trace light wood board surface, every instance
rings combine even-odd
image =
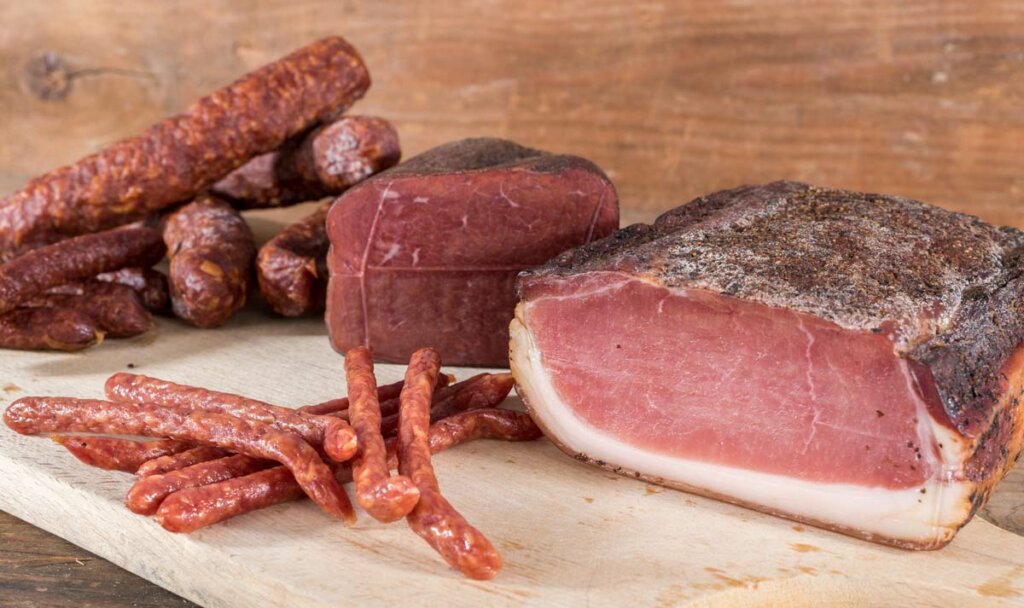
[[[120,504],[132,477],[85,467],[45,438],[18,436],[4,427],[0,431],[0,508],[69,540],[184,597],[209,607],[385,605],[424,606],[536,605],[573,606],[699,606],[938,605],[983,606],[1015,605],[1024,599],[1024,539],[976,518],[944,551],[917,553],[880,547],[736,507],[618,477],[573,461],[545,441],[519,444],[476,442],[437,456],[441,487],[474,524],[490,536],[505,557],[506,567],[494,582],[472,582],[452,571],[403,523],[384,526],[363,515],[351,530],[322,514],[308,501],[271,508],[186,536],[167,533],[151,520],[131,513]],[[299,405],[340,395],[344,387],[340,357],[329,348],[319,320],[280,321],[250,309],[224,329],[201,332],[164,319],[154,333],[130,341],[111,341],[83,354],[4,353],[0,359],[3,401],[34,393],[99,398],[106,376],[133,366],[135,372],[247,395],[281,404]],[[400,366],[379,366],[381,383],[400,378]]]

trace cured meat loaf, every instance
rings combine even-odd
[[[1024,233],[899,197],[821,188],[790,181],[717,192],[665,213],[652,225],[635,225],[520,276],[520,301],[512,324],[511,361],[517,384],[535,419],[568,454],[624,474],[737,503],[883,543],[922,550],[945,546],[985,501],[1021,451],[1024,383]]]
[[[564,250],[607,235],[618,226],[618,202],[614,187],[597,165],[578,157],[545,153],[499,139],[468,139],[440,146],[357,185],[340,197],[328,212],[327,227],[331,248],[328,254],[329,280],[326,319],[334,348],[342,352],[358,345],[370,347],[378,360],[404,362],[422,343],[436,346],[450,364],[503,366],[507,364],[508,325],[515,303],[514,280],[519,271],[543,263]]]

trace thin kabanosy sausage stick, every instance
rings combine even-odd
[[[307,413],[338,416],[346,420],[348,419],[347,410],[349,406],[348,397],[329,400],[318,404],[299,407],[299,411]],[[399,396],[405,381],[399,381],[392,384],[378,387],[378,400],[381,406],[382,416],[387,416],[398,412]],[[434,399],[437,400],[443,391],[450,387],[455,380],[454,376],[447,374],[441,374],[438,379]]]
[[[125,504],[130,510],[138,514],[151,515],[155,513],[165,498],[175,492],[183,489],[204,486],[230,479],[247,475],[277,465],[272,461],[252,458],[244,455],[238,454],[200,463],[163,474],[158,474],[140,478],[135,482],[126,495]]]
[[[219,448],[210,446],[196,446],[181,452],[155,458],[140,465],[136,471],[136,476],[143,477],[167,473],[176,470],[189,467],[199,463],[215,460],[227,456],[228,452]]]
[[[442,495],[431,463],[429,443],[430,402],[440,365],[440,357],[434,349],[426,348],[413,353],[406,373],[400,408],[397,448],[399,472],[411,478],[420,492],[420,500],[406,518],[410,528],[435,549],[447,563],[468,577],[476,579],[489,579],[495,576],[503,564],[501,556],[486,537],[467,522]]]
[[[389,523],[403,518],[412,510],[419,498],[419,492],[411,480],[403,475],[391,476],[387,464],[387,451],[381,432],[381,416],[371,354],[366,347],[356,347],[345,353],[345,366],[350,404],[348,411],[350,422],[357,435],[359,448],[351,463],[357,502],[373,517],[379,521]]]
[[[298,411],[311,414],[326,415],[346,411],[349,406],[349,397],[345,397],[326,401],[321,403],[298,407]],[[404,384],[403,380],[388,385],[380,386],[376,389],[379,402],[390,400],[398,397]]]
[[[253,511],[300,498],[305,494],[285,467],[279,466],[252,474],[203,487],[184,489],[168,496],[163,502],[156,515],[158,522],[169,531],[187,533]],[[526,413],[506,410],[472,410],[432,424],[430,428],[430,451],[435,454],[460,444],[478,439],[490,439],[510,441],[531,441],[543,435]],[[397,459],[394,448],[395,438],[387,441],[389,470],[397,468]],[[351,481],[351,469],[343,464],[338,473],[338,480],[343,483]]]
[[[433,403],[430,410],[430,419],[431,423],[467,410],[497,407],[508,395],[515,383],[510,374],[493,374],[483,373],[461,382],[435,391]],[[384,418],[381,423],[381,431],[384,436],[390,436],[396,433],[399,425],[399,416],[397,412]]]
[[[52,435],[50,439],[64,447],[81,462],[99,468],[134,473],[146,462],[160,457],[182,452],[191,447],[188,443],[166,439],[141,441],[123,438],[85,435]]]
[[[233,416],[205,411],[187,412],[174,408],[137,404],[57,397],[26,397],[16,401],[4,412],[4,420],[9,427],[22,434],[36,434],[46,432],[87,432],[164,437],[210,445],[256,458],[274,460],[287,466],[308,496],[329,514],[350,524],[355,523],[355,514],[347,496],[328,465],[323,462],[314,448],[293,433],[283,432],[264,424],[253,423]]]
[[[255,422],[272,425],[280,430],[294,433],[316,448],[323,447],[325,452],[338,462],[346,461],[355,454],[357,446],[356,434],[346,421],[337,418],[303,413],[287,408],[233,394],[184,385],[142,375],[125,373],[118,373],[109,377],[105,385],[105,393],[110,400],[144,403],[196,410],[224,413]],[[331,445],[324,444],[330,429]]]

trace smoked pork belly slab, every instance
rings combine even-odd
[[[560,447],[575,458],[630,476],[712,497],[885,544],[917,549],[942,548],[973,515],[1021,453],[1024,373],[1024,281],[1021,275],[1024,233],[900,197],[826,189],[791,181],[717,192],[665,213],[652,225],[634,225],[519,275],[519,302],[511,328],[511,365],[519,390],[534,418]]]

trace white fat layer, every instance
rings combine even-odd
[[[589,425],[561,400],[541,359],[541,355],[526,324],[527,305],[520,304],[511,325],[511,368],[534,416],[567,450],[626,469],[686,486],[770,511],[891,540],[930,545],[948,540],[968,517],[971,484],[955,480],[950,470],[954,462],[946,460],[943,466],[935,468],[935,476],[922,485],[898,490],[837,483],[815,482],[659,454],[623,442]],[[947,430],[934,422],[922,404],[918,411],[919,423],[918,430],[923,447],[931,444],[934,436],[941,443]],[[955,457],[954,441],[945,441],[941,457]]]

